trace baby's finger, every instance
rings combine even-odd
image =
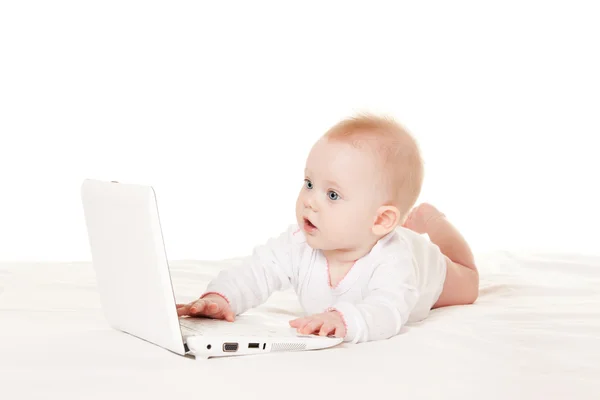
[[[291,327],[299,328],[300,327],[306,324],[306,318],[297,318],[299,319],[291,320],[289,323]]]
[[[180,316],[189,315],[190,311],[189,310],[189,306],[185,305],[182,305],[184,306],[178,308],[177,311],[178,316]]]
[[[300,332],[302,332],[308,323],[312,322],[312,318],[305,318],[298,324],[297,329]]]
[[[319,319],[313,319],[301,329],[301,332],[305,334],[310,334],[319,330],[323,324],[323,321]]]
[[[198,300],[192,304],[191,305],[189,309],[191,314],[202,314],[205,309],[206,305],[206,301],[204,300]]]
[[[233,311],[229,310],[224,315],[225,320],[230,322],[234,322],[235,318]]]
[[[208,316],[214,316],[220,313],[220,308],[218,304],[210,301],[206,301],[204,310],[204,314]]]
[[[341,325],[338,325],[335,329],[335,331],[334,336],[340,338],[344,338],[346,334],[346,330],[345,326]]]
[[[330,323],[324,323],[319,332],[319,335],[322,336],[327,336],[331,333],[335,331],[335,325],[334,325]]]

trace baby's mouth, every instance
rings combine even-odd
[[[308,218],[304,218],[304,220],[305,226],[306,226],[311,229],[316,229],[316,227]]]

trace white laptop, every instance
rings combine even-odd
[[[233,323],[200,318],[178,317],[169,268],[162,235],[155,193],[152,187],[148,186],[90,180],[85,180],[82,186],[82,199],[92,256],[102,307],[109,323],[112,327],[181,355],[192,355],[199,359],[227,356],[260,354],[278,351],[293,351],[322,349],[335,346],[343,341],[339,338],[299,335],[283,321],[275,322],[249,316],[238,316]]]

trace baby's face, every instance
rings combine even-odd
[[[297,222],[305,234],[308,244],[315,249],[328,250],[351,249],[362,246],[373,239],[372,228],[381,197],[374,184],[378,174],[378,168],[371,155],[346,143],[330,142],[322,138],[312,149],[307,159],[304,184],[298,196],[296,207]]]

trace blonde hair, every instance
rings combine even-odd
[[[335,125],[325,133],[324,138],[330,141],[344,142],[350,144],[356,148],[371,150],[375,154],[382,171],[380,184],[386,198],[385,203],[397,207],[400,212],[402,222],[416,202],[420,194],[423,182],[424,168],[419,148],[416,141],[407,130],[392,118],[367,114],[360,114],[353,117],[345,119]]]

